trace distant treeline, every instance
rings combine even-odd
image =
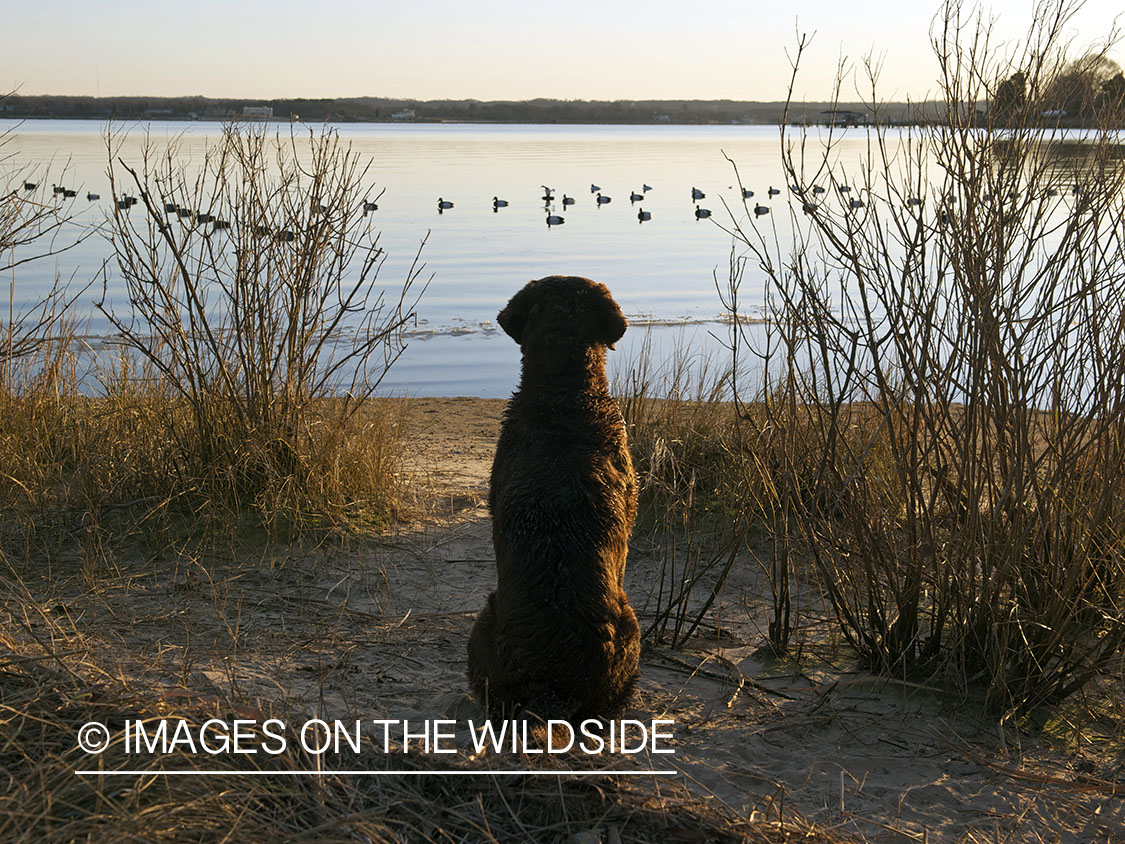
[[[785,103],[723,100],[636,100],[603,101],[538,99],[525,101],[419,100],[369,97],[328,99],[228,99],[200,97],[146,97],[22,96],[14,93],[0,101],[0,115],[17,118],[41,118],[219,120],[248,116],[267,116],[284,121],[294,118],[306,122],[460,122],[570,124],[778,124],[785,112]],[[789,122],[824,123],[834,114],[847,115],[846,122],[869,122],[872,110],[861,104],[811,102],[790,105]],[[909,122],[920,119],[919,106],[900,103],[880,105],[880,122]]]

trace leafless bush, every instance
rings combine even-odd
[[[867,154],[858,169],[841,160],[839,130],[816,134],[783,128],[782,157],[792,188],[790,245],[731,214],[731,229],[769,280],[770,316],[765,345],[755,347],[736,323],[734,349],[762,356],[765,388],[738,385],[747,437],[772,437],[777,508],[791,514],[792,533],[813,561],[845,636],[869,667],[886,672],[933,672],[965,690],[982,687],[986,708],[1003,716],[1062,699],[1105,668],[1125,643],[1125,332],[1124,167],[1111,113],[1086,132],[1066,134],[1047,125],[1035,99],[1067,66],[1062,33],[1076,6],[1066,0],[1040,5],[1022,54],[1000,58],[984,18],[972,18],[953,0],[936,17],[932,39],[941,66],[939,119],[903,130],[881,124],[872,68]],[[1033,95],[1000,113],[985,106],[1018,70]],[[738,312],[739,276],[732,273],[726,306]]]
[[[368,436],[363,429],[365,403],[404,348],[404,332],[421,292],[417,260],[399,289],[385,290],[376,282],[384,254],[365,208],[367,164],[332,132],[271,136],[265,127],[230,125],[199,162],[191,163],[174,142],[165,148],[146,140],[138,167],[118,159],[110,164],[115,208],[111,226],[117,268],[129,302],[123,312],[108,301],[108,280],[100,305],[129,354],[141,360],[181,405],[168,419],[183,490],[204,489],[206,502],[237,509],[249,505],[270,518],[281,512],[300,520],[320,518],[325,507],[339,513],[385,511],[385,502],[377,500],[385,467],[376,466],[355,484],[324,483],[358,473],[349,444]],[[110,135],[111,159],[118,139]]]

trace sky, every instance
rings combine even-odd
[[[827,100],[841,59],[858,69],[869,55],[881,65],[880,100],[922,99],[936,89],[937,67],[929,37],[938,2],[851,0],[644,0],[555,0],[241,0],[0,0],[0,90],[28,94],[202,96],[270,99],[369,96],[427,99],[723,99],[770,101],[785,99],[798,31],[813,35],[796,84],[796,99]],[[1104,40],[1123,8],[1121,0],[1088,0],[1065,29],[1079,48]],[[1021,46],[1033,13],[1030,0],[999,0],[984,6],[996,20],[994,42],[1009,50]],[[1110,55],[1125,64],[1120,44]],[[856,90],[849,80],[841,99]]]

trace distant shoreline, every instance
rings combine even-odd
[[[788,122],[819,124],[833,120],[851,123],[871,122],[873,111],[861,103],[806,102],[789,104],[778,101],[689,100],[597,101],[540,99],[524,101],[424,100],[372,98],[317,99],[215,99],[200,97],[95,97],[56,95],[33,96],[13,94],[0,98],[0,117],[15,119],[58,119],[141,120],[182,122],[242,119],[313,123],[377,123],[406,124],[421,123],[594,125],[778,125],[785,116]],[[889,103],[880,105],[880,121],[892,123],[919,122],[937,115],[931,104]]]

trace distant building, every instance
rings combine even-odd
[[[867,123],[867,115],[857,112],[845,110],[825,110],[820,112],[821,122],[826,126],[838,126],[842,127],[863,125]]]
[[[272,107],[266,106],[255,107],[249,106],[245,106],[242,110],[242,116],[253,119],[269,120],[273,118],[273,111]]]
[[[415,109],[404,109],[391,115],[392,120],[415,120]]]

